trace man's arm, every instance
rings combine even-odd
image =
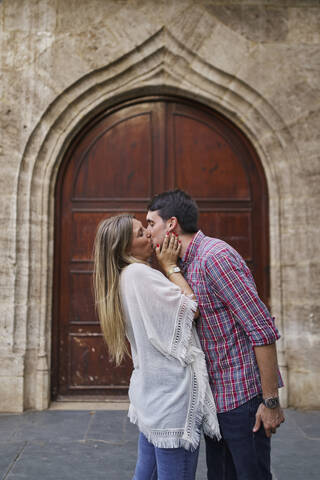
[[[253,279],[245,263],[241,264],[239,260],[229,255],[219,256],[219,261],[207,262],[207,270],[208,279],[212,281],[211,285],[216,294],[225,302],[250,339],[256,357],[260,375],[264,399],[278,397],[278,368],[275,341],[279,338],[279,334],[266,307],[258,296]],[[254,431],[258,430],[263,422],[267,436],[271,435],[284,420],[282,409],[279,407],[271,409],[262,404],[258,407],[256,423],[254,427]]]
[[[261,379],[263,399],[278,397],[278,368],[276,348],[275,343],[267,345],[253,347],[254,348]],[[257,432],[261,426],[262,422],[267,436],[270,437],[272,433],[276,433],[276,429],[284,420],[283,412],[280,406],[272,409],[267,407],[263,404],[261,404],[258,409],[256,415],[256,422],[252,431]]]

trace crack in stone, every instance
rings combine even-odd
[[[95,416],[97,412],[93,411],[91,412],[90,413],[90,417],[91,417],[88,423],[88,426],[83,439],[81,442],[86,443],[87,439],[87,436],[91,427],[92,424]]]
[[[109,444],[107,445],[123,446],[127,444],[128,442],[129,441],[117,442],[111,441],[99,439],[89,438],[85,439],[87,440],[80,440],[80,443],[83,443],[88,444],[92,442],[98,443]]]
[[[98,439],[88,437],[88,434],[92,425],[96,412],[94,411],[92,412],[91,413],[91,417],[85,434],[83,439],[78,441],[80,442],[78,443],[87,444],[91,443],[93,442],[107,444],[109,445],[122,446],[126,445],[129,441],[125,440],[125,436],[127,428],[127,416],[124,416],[122,422],[122,439],[119,441],[114,441]]]
[[[2,480],[6,480],[8,477],[14,466],[19,459],[23,453],[28,443],[28,441],[25,441],[22,447],[13,460],[10,464],[6,472],[2,478]],[[0,0],[0,4],[1,2],[1,0]]]

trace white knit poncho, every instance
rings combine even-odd
[[[193,450],[199,445],[201,431],[211,437],[220,438],[215,405],[211,390],[209,386],[205,360],[193,321],[194,313],[197,307],[196,302],[181,292],[180,288],[173,284],[160,272],[142,263],[134,263],[125,268],[121,274],[120,281],[121,299],[126,320],[127,334],[131,347],[134,369],[131,377],[129,391],[130,405],[128,414],[131,422],[137,423],[139,429],[155,447],[172,448],[182,447]]]

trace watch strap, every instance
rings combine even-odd
[[[276,408],[280,405],[279,401],[279,397],[271,397],[269,398],[263,399],[262,402],[266,407],[272,409]]]
[[[175,273],[177,273],[181,272],[180,268],[178,266],[175,266],[171,267],[167,272],[167,274],[168,278],[171,274]]]

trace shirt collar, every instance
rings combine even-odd
[[[189,244],[187,249],[184,255],[181,260],[181,265],[182,263],[183,268],[185,268],[191,263],[194,258],[199,247],[202,241],[205,236],[201,230],[199,230]]]

